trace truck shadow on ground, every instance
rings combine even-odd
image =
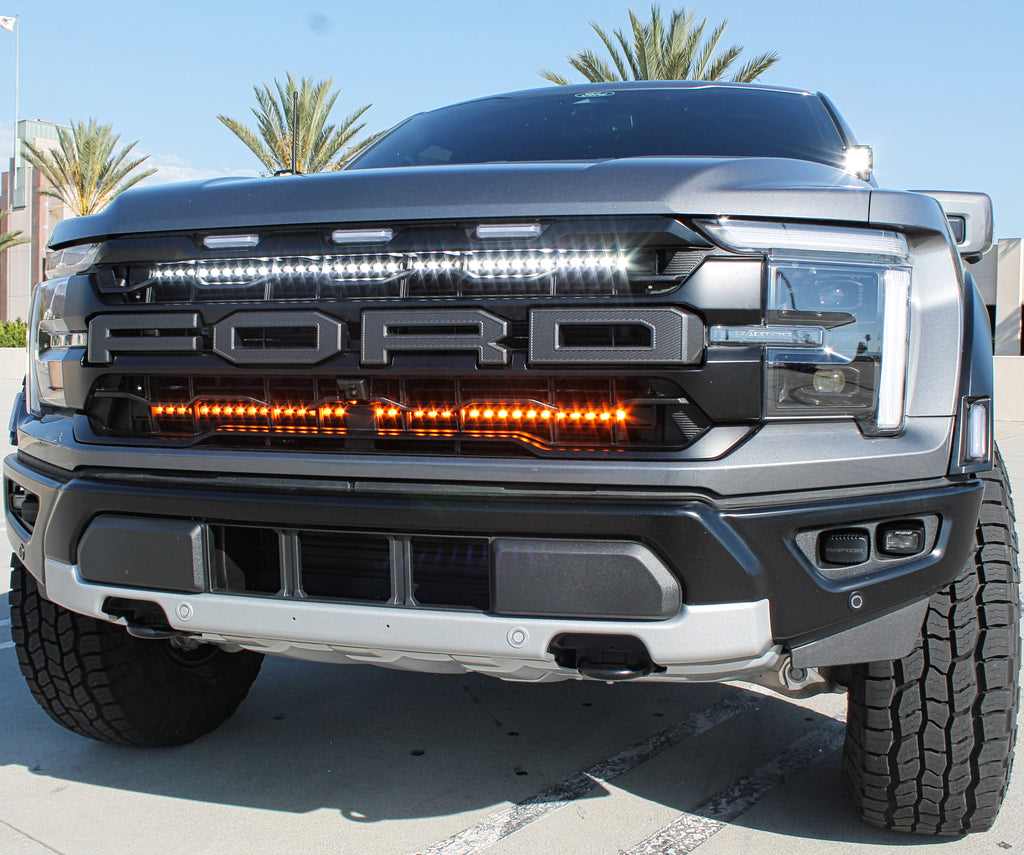
[[[37,776],[171,798],[294,813],[332,809],[353,823],[441,816],[521,802],[694,714],[734,697],[748,700],[742,711],[706,731],[663,750],[613,781],[615,786],[678,811],[689,811],[830,719],[803,706],[731,686],[613,685],[574,681],[542,685],[506,683],[474,675],[453,677],[391,672],[370,667],[325,665],[269,659],[245,703],[223,727],[190,745],[171,749],[132,749],[100,744],[72,735],[51,722],[28,695],[10,649],[0,659],[0,713],[9,723],[0,736],[0,764],[24,767]],[[839,751],[831,750],[736,819],[733,824],[801,837],[898,846],[934,842],[863,827],[846,803],[839,782]],[[598,784],[583,799],[602,799],[608,792]]]

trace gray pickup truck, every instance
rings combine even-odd
[[[221,724],[245,697],[265,654],[441,673],[479,672],[510,680],[750,681],[793,695],[846,690],[850,702],[842,777],[862,818],[885,828],[953,835],[990,827],[1005,793],[1014,748],[1020,654],[1017,548],[1008,482],[993,441],[990,317],[962,263],[991,245],[991,206],[986,196],[879,190],[869,156],[824,95],[770,87],[692,82],[545,88],[475,100],[408,118],[335,174],[199,182],[129,190],[100,214],[61,222],[52,235],[46,280],[34,290],[26,390],[11,420],[18,450],[4,461],[7,529],[13,547],[12,626],[20,666],[36,699],[57,723],[96,740],[135,745],[183,744]]]

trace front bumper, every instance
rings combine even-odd
[[[690,493],[523,488],[482,490],[479,485],[382,482],[130,472],[107,469],[70,472],[43,465],[25,455],[5,459],[8,533],[15,550],[52,600],[76,612],[110,620],[110,599],[143,601],[160,606],[171,629],[209,640],[305,658],[365,662],[427,671],[481,671],[519,680],[568,676],[551,655],[552,642],[564,633],[627,636],[641,640],[664,679],[726,679],[753,675],[775,666],[787,650],[815,650],[815,643],[840,634],[863,640],[864,625],[890,626],[886,618],[920,602],[953,579],[972,549],[982,490],[975,480],[912,485],[881,495],[844,496],[840,491],[819,491],[788,503],[757,499],[724,504]],[[272,592],[223,591],[214,584],[214,533],[225,526],[293,545],[305,533],[357,532],[359,537],[385,537],[395,580],[391,597],[379,603],[306,596],[299,585]],[[489,604],[473,609],[424,605],[413,598],[408,543],[436,536],[490,545]],[[928,519],[930,540],[921,555],[872,561],[837,574],[820,568],[812,546],[815,531],[861,527],[873,532],[888,520]],[[154,582],[153,568],[168,560],[127,547],[118,554],[122,569],[97,568],[103,549],[83,549],[83,542],[122,537],[126,519],[197,532],[194,566]],[[10,505],[13,485],[39,498],[39,509],[30,530]],[[510,598],[500,595],[521,571],[536,574]],[[631,578],[654,591],[650,596],[634,595]],[[552,613],[543,604],[551,599],[564,604]],[[586,559],[566,560],[574,551]]]

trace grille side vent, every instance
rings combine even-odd
[[[661,272],[663,275],[680,277],[684,279],[690,276],[708,254],[706,251],[695,250],[691,251],[678,251],[673,254]]]

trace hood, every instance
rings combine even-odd
[[[834,220],[851,222],[868,221],[871,186],[834,167],[812,162],[772,158],[626,158],[594,162],[462,165],[356,170],[314,175],[270,178],[228,178],[136,188],[123,193],[99,214],[59,222],[51,238],[50,247],[131,234],[245,229],[279,225],[379,223],[420,220],[506,219],[617,215],[713,215]]]

